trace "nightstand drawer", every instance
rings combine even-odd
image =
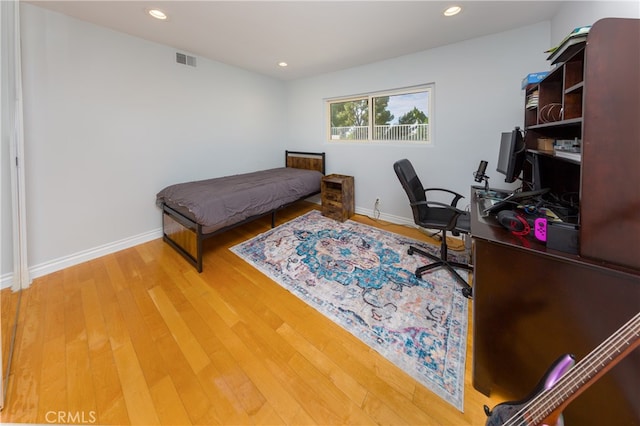
[[[336,191],[332,189],[333,190],[328,190],[324,193],[323,194],[323,200],[340,203],[342,202],[342,192],[340,191]]]
[[[329,198],[326,198],[322,200],[323,207],[324,206],[330,206],[338,208],[342,208],[342,203],[343,205],[341,198],[337,198],[333,199]]]
[[[341,207],[329,206],[322,206],[322,215],[338,221],[342,222],[346,221],[349,217],[346,211],[344,211]]]

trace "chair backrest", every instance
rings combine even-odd
[[[394,170],[398,178],[410,201],[415,223],[420,223],[424,217],[428,206],[425,205],[419,206],[414,203],[421,201],[426,201],[426,197],[424,188],[411,163],[408,159],[403,159],[394,163]]]

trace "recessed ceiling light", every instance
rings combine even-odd
[[[165,20],[167,19],[167,15],[161,10],[157,9],[150,9],[146,12],[151,16],[159,20]]]
[[[451,6],[444,11],[443,14],[448,17],[456,15],[461,12],[462,8],[459,6]]]
[[[279,62],[278,61],[278,66],[283,67],[287,67],[288,65],[288,63],[283,61]]]

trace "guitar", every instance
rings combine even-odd
[[[640,313],[638,313],[582,360],[576,364],[572,355],[564,355],[555,361],[540,381],[531,395],[520,401],[506,402],[496,405],[492,411],[485,404],[484,409],[488,417],[486,426],[563,426],[562,410],[592,384],[630,353],[640,344]]]

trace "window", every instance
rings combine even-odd
[[[346,98],[328,100],[329,136],[330,141],[360,141],[367,142],[386,141],[419,143],[428,144],[432,143],[433,84],[419,87]]]

